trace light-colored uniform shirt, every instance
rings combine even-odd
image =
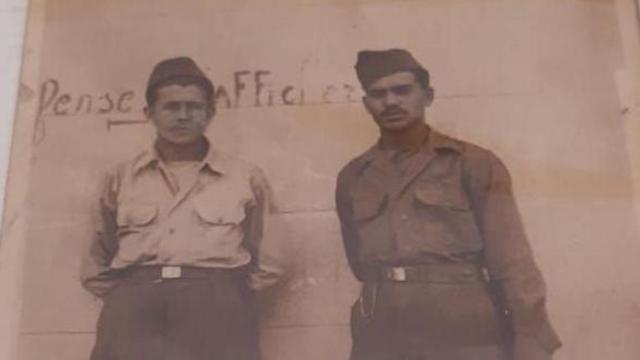
[[[273,208],[270,188],[260,169],[236,158],[211,148],[190,175],[188,166],[176,171],[180,164],[169,165],[160,158],[156,150],[153,148],[138,155],[131,161],[121,164],[105,176],[100,192],[98,207],[94,221],[96,230],[83,269],[82,283],[86,288],[97,296],[102,296],[117,283],[116,270],[134,266],[159,265],[191,266],[210,268],[235,268],[249,266],[251,288],[258,290],[274,284],[284,272],[277,241],[272,232]]]
[[[170,175],[174,177],[177,192],[186,191],[197,179],[200,169],[200,165],[201,165],[199,161],[172,161],[170,162],[164,162],[165,167],[167,168]]]

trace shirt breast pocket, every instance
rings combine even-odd
[[[126,235],[130,233],[134,233],[139,232],[155,223],[158,215],[158,208],[154,205],[126,204],[126,203],[118,206],[117,217],[116,219],[118,227],[118,231],[120,236]]]
[[[470,211],[471,207],[467,196],[456,182],[437,181],[439,182],[429,182],[421,184],[415,189],[414,196],[419,206],[435,209],[442,209],[452,211]]]
[[[198,218],[203,224],[210,226],[236,226],[244,220],[245,216],[244,206],[241,204],[229,204],[226,206],[219,205],[214,202],[208,202],[200,200],[194,203],[194,208]]]
[[[354,193],[352,197],[353,218],[357,222],[365,222],[373,219],[380,215],[384,206],[385,206],[387,199],[386,194],[382,193]]]
[[[482,248],[481,237],[475,219],[471,204],[460,184],[454,181],[446,182],[437,181],[418,184],[413,193],[415,204],[416,215],[420,218],[419,228],[424,237],[438,243],[437,248],[447,253],[460,253],[478,251]]]

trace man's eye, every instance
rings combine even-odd
[[[412,89],[411,85],[404,85],[400,86],[394,87],[391,89],[394,94],[399,95],[406,95],[410,93]]]
[[[164,104],[163,108],[170,111],[175,111],[179,110],[180,106],[180,104],[175,102],[169,102]]]
[[[200,111],[204,110],[205,106],[203,103],[195,102],[191,103],[188,103],[188,109],[192,111]]]
[[[382,98],[385,96],[386,92],[385,90],[371,90],[367,92],[367,96],[371,98],[377,99]]]

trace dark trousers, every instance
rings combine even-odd
[[[362,296],[354,305],[352,309],[351,322],[353,342],[351,360],[506,360],[505,347],[504,324],[484,282],[457,283],[401,282],[365,283]]]
[[[236,270],[213,270],[195,278],[166,279],[158,280],[144,272],[130,274],[104,298],[104,305],[98,322],[96,343],[90,360],[259,360],[257,328],[253,296],[247,287],[243,276]]]

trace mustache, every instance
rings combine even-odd
[[[382,117],[397,115],[406,115],[407,113],[405,110],[397,106],[392,106],[383,110],[380,114]]]

